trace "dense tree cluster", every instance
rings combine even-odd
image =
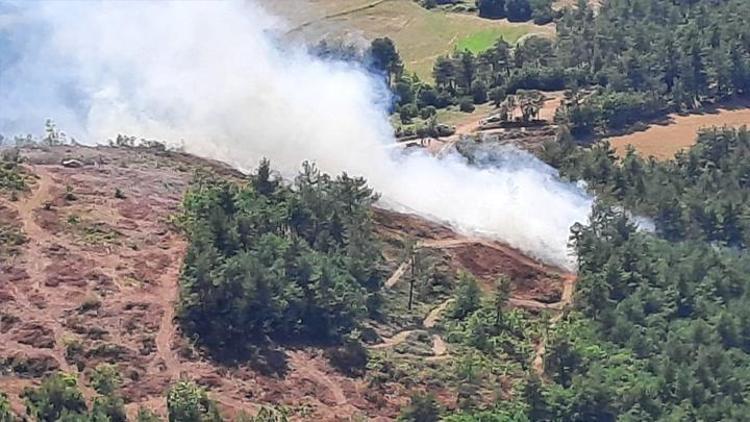
[[[704,242],[672,243],[637,231],[624,213],[602,206],[595,210],[590,225],[575,227],[574,242],[579,258],[578,304],[583,316],[566,329],[560,329],[548,348],[546,367],[556,384],[549,388],[548,400],[536,404],[535,409],[554,420],[742,420],[750,411],[748,392],[750,369],[750,333],[746,328],[750,322],[747,276],[750,272],[750,260],[746,254],[714,247]]]
[[[720,129],[703,130],[692,149],[677,155],[674,161],[644,160],[631,151],[620,161],[606,143],[584,150],[566,142],[546,147],[543,156],[566,176],[587,181],[592,189],[613,206],[597,205],[587,226],[575,225],[572,239],[578,256],[579,277],[576,314],[554,332],[549,344],[544,366],[554,382],[540,399],[526,403],[534,413],[553,420],[744,420],[749,413],[750,337],[750,295],[747,276],[750,272],[750,258],[745,250],[750,240],[750,194],[748,189],[750,134],[744,129]],[[629,212],[653,217],[657,233],[637,231]]]
[[[406,109],[405,116],[417,117],[423,108],[482,103],[489,99],[499,106],[507,95],[514,94],[520,89],[553,90],[568,89],[564,103],[558,113],[557,119],[568,127],[574,136],[583,137],[625,130],[635,124],[660,118],[670,111],[691,110],[735,96],[746,94],[750,85],[750,28],[745,23],[750,20],[750,3],[743,0],[654,1],[650,0],[608,0],[595,15],[586,0],[580,0],[576,7],[565,9],[557,20],[555,40],[531,36],[514,47],[500,38],[492,48],[477,54],[462,50],[437,59],[433,69],[434,85],[407,75],[393,79],[399,109]],[[490,16],[496,16],[511,5],[530,3],[525,0],[479,0],[479,11]]]
[[[750,83],[750,31],[746,23],[750,17],[750,3],[743,0],[652,1],[648,0],[610,0],[604,3],[596,15],[580,0],[578,9],[568,10],[557,23],[558,34],[555,52],[556,67],[580,70],[585,84],[596,88],[593,92],[573,96],[562,117],[570,121],[574,134],[586,134],[596,129],[617,129],[640,120],[649,119],[668,110],[694,109],[709,101],[719,101],[733,95],[745,94]]]
[[[554,12],[552,8],[553,0],[475,0],[473,5],[464,0],[415,0],[425,8],[430,9],[440,6],[450,6],[449,10],[464,12],[469,11],[476,11],[480,17],[491,19],[499,19],[506,18],[510,21],[515,22],[522,22],[533,20],[535,24],[543,25],[552,21],[554,17]]]
[[[289,187],[271,172],[269,162],[264,160],[247,184],[242,185],[207,175],[198,175],[184,199],[184,212],[181,220],[190,241],[182,272],[181,291],[178,313],[183,329],[217,354],[232,356],[244,353],[249,345],[261,343],[268,338],[279,341],[335,341],[356,326],[362,316],[377,311],[381,278],[379,267],[381,256],[373,234],[370,207],[377,197],[363,179],[343,175],[333,178],[320,172],[314,165],[307,163]]]
[[[521,22],[528,21],[533,19],[534,23],[541,24],[549,23],[553,19],[552,0],[476,0],[476,4],[479,16],[492,19],[506,18],[511,21],[516,22]]]

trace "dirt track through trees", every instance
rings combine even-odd
[[[473,245],[480,245],[500,251],[513,257],[516,261],[542,272],[552,272],[556,274],[562,279],[563,285],[561,297],[558,302],[547,303],[531,299],[511,298],[507,301],[511,306],[538,311],[554,311],[555,315],[548,321],[551,326],[560,320],[573,300],[575,285],[577,279],[575,275],[559,269],[545,266],[515,250],[499,243],[482,239],[457,237],[459,238],[421,240],[417,243],[417,247],[440,249],[448,249]],[[538,375],[544,376],[544,357],[547,339],[545,334],[535,346],[532,367]],[[422,327],[429,330],[433,329],[444,312],[453,300],[452,298],[443,302],[428,313],[422,323]],[[381,343],[371,346],[372,349],[382,349],[394,347],[406,341],[416,330],[410,329],[399,332],[391,337],[384,339]],[[432,334],[433,349],[433,356],[427,360],[441,359],[447,356],[447,347],[445,342],[439,334]],[[400,264],[384,285],[388,288],[393,288],[402,277],[408,266],[408,261]]]

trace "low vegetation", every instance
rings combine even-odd
[[[17,148],[0,150],[0,194],[8,195],[12,198],[17,197],[17,194],[28,189],[25,173],[21,165],[22,159]]]
[[[89,406],[74,376],[60,372],[50,375],[42,381],[40,386],[25,389],[22,395],[26,403],[26,416],[37,422],[55,422],[66,421],[89,422],[99,421],[116,422],[127,422],[127,418],[123,400],[120,395],[120,376],[115,366],[103,364],[93,370],[90,376],[90,383],[97,394]],[[172,422],[221,422],[225,420],[219,412],[216,402],[209,397],[206,390],[189,381],[178,381],[170,387],[166,394],[168,420]],[[255,417],[240,413],[235,420],[245,422],[287,422],[287,417],[282,409],[262,408]],[[11,422],[28,419],[13,415],[7,396],[0,392],[0,422]],[[135,421],[142,422],[159,422],[161,418],[146,408],[139,408]]]

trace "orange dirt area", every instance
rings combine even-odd
[[[499,277],[504,276],[510,278],[512,286],[512,305],[533,309],[540,309],[561,301],[564,289],[564,280],[571,275],[560,269],[542,264],[517,250],[501,242],[469,237],[458,234],[448,226],[426,220],[418,216],[379,209],[375,209],[375,216],[381,237],[390,240],[399,239],[403,242],[408,236],[414,240],[422,247],[441,250],[447,253],[452,271],[467,271],[477,277],[486,291],[492,291]],[[389,287],[395,285],[406,268],[402,265],[396,269],[388,281]]]
[[[89,383],[89,372],[97,365],[105,362],[117,365],[124,381],[122,391],[129,416],[134,417],[139,406],[145,406],[166,417],[165,393],[173,382],[186,377],[204,386],[229,420],[241,410],[253,414],[262,405],[282,405],[292,410],[292,420],[347,420],[359,418],[392,420],[409,397],[407,389],[394,387],[391,396],[371,391],[364,379],[347,377],[332,370],[320,349],[308,348],[278,353],[284,370],[274,374],[245,365],[227,366],[205,359],[181,337],[174,313],[180,269],[187,243],[170,223],[196,168],[208,168],[227,177],[242,177],[240,173],[222,164],[183,154],[136,148],[125,148],[67,146],[21,150],[28,170],[39,177],[15,202],[0,198],[0,222],[24,232],[28,239],[15,255],[0,259],[0,390],[8,393],[14,411],[22,416],[26,412],[20,393],[54,371],[62,370],[77,375],[84,395],[90,402],[95,394]],[[78,159],[82,166],[73,169],[60,164],[64,158]]]
[[[684,115],[680,114],[670,114],[664,123],[652,124],[645,130],[626,135],[613,137],[608,139],[618,155],[623,156],[628,145],[634,146],[638,153],[646,157],[652,156],[661,160],[672,159],[677,152],[690,147],[695,143],[698,132],[702,129],[718,126],[739,127],[745,125],[750,125],[750,100],[744,100],[734,102],[717,107],[712,107],[701,113]]]

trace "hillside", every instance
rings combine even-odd
[[[497,276],[506,275],[512,280],[510,306],[536,313],[545,309],[557,313],[570,299],[572,284],[564,282],[558,270],[543,266],[502,244],[459,236],[449,228],[411,216],[375,209],[376,231],[384,245],[388,279],[384,282],[385,319],[366,323],[374,330],[370,342],[371,361],[396,363],[406,378],[392,374],[376,384],[373,380],[379,372],[374,369],[359,377],[346,376],[332,367],[320,347],[275,347],[259,360],[229,366],[212,360],[181,335],[175,316],[179,276],[187,242],[171,223],[196,169],[206,168],[236,182],[246,177],[222,164],[184,154],[146,148],[60,146],[27,148],[21,151],[28,189],[0,199],[0,217],[8,229],[22,234],[25,241],[9,252],[0,275],[2,324],[0,328],[0,383],[17,415],[25,414],[21,392],[58,370],[75,375],[88,402],[94,397],[90,372],[101,363],[115,364],[124,380],[120,392],[132,418],[142,405],[166,416],[165,393],[174,382],[187,378],[206,388],[226,417],[242,411],[253,413],[265,405],[284,405],[294,420],[330,420],[361,416],[383,421],[395,417],[415,388],[432,390],[448,408],[455,407],[460,381],[454,378],[453,364],[467,352],[464,345],[443,337],[448,328],[440,324],[441,314],[451,305],[457,269],[473,272],[490,292]],[[402,263],[400,250],[408,237],[416,240],[424,251],[437,260],[444,285],[432,294],[419,294],[412,311],[406,309],[408,263]],[[521,367],[501,375],[501,385],[494,374],[479,384],[488,399],[496,394],[508,395],[525,371]],[[531,330],[525,341],[541,344],[541,338]]]
[[[312,2],[301,2],[293,0],[281,0],[264,3],[272,11],[288,19],[292,27],[289,35],[298,36],[309,41],[327,38],[359,41],[363,38],[370,40],[379,37],[389,37],[396,42],[407,70],[415,73],[424,80],[431,80],[433,65],[438,56],[450,53],[455,49],[468,49],[475,53],[490,47],[500,36],[511,44],[530,34],[542,34],[546,36],[555,32],[551,25],[540,26],[529,23],[513,23],[506,20],[487,20],[470,13],[457,13],[425,9],[412,0],[350,1],[329,0]]]

